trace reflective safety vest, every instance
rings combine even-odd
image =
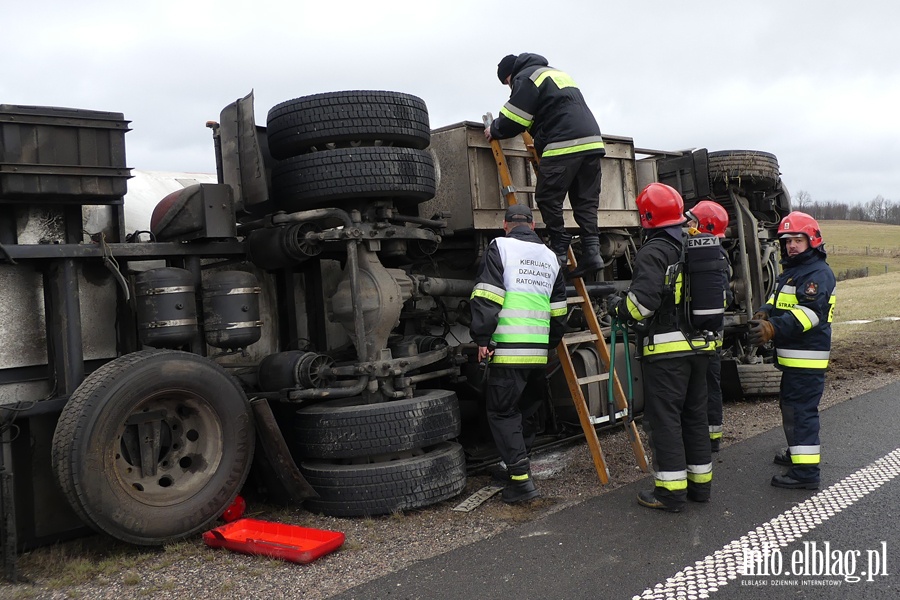
[[[471,299],[483,299],[500,307],[491,339],[496,345],[491,364],[506,366],[532,366],[546,364],[552,317],[564,317],[567,313],[567,304],[565,298],[564,283],[557,283],[560,272],[559,264],[553,252],[543,244],[509,237],[493,240],[499,253],[502,272],[501,280],[494,282],[487,277],[476,283]],[[473,301],[473,315],[476,309]]]
[[[782,262],[787,266],[778,278],[775,291],[761,310],[769,314],[769,319],[775,330],[775,365],[782,369],[825,370],[829,365],[831,342],[831,328],[836,298],[835,292],[836,282],[832,271],[824,259],[824,255],[815,249],[810,249],[797,257]]]

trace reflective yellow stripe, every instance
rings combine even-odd
[[[641,321],[653,315],[655,312],[641,305],[634,293],[629,291],[626,297],[626,307],[628,310],[630,315],[637,321]]]
[[[820,464],[820,454],[798,455],[791,453],[791,460],[792,464]]]
[[[514,113],[505,107],[500,108],[500,114],[513,121],[527,128],[532,125],[533,121],[525,119]]]
[[[655,485],[672,491],[676,491],[683,490],[687,489],[687,479],[685,479],[670,481],[665,480],[655,479]]]
[[[532,114],[516,106],[510,102],[506,102],[502,108],[504,108],[513,114],[524,120],[531,122],[533,121],[534,117]]]
[[[542,326],[539,321],[534,325],[524,324],[532,321],[525,319],[501,319],[495,331],[501,334],[507,334],[512,335],[516,334],[527,335],[540,335],[549,334],[549,320],[544,322]]]
[[[827,368],[829,362],[827,359],[823,360],[806,359],[786,358],[780,356],[776,358],[778,364],[784,366],[798,368],[806,368],[823,369]]]
[[[549,311],[550,305],[549,297],[542,294],[516,291],[507,291],[505,298],[504,307],[508,309],[538,311],[545,312]]]
[[[645,344],[643,351],[644,356],[656,355],[676,352],[693,351],[706,351],[711,352],[715,351],[715,344],[709,343],[702,339],[693,339],[696,348],[692,348],[688,341],[678,341],[649,344]]]
[[[510,479],[516,481],[522,481],[530,479],[528,474],[517,475],[514,475],[510,474]]]
[[[502,306],[504,301],[504,297],[492,292],[487,290],[475,289],[473,291],[470,299],[473,299],[477,297],[485,298],[486,299]]]
[[[640,307],[635,305],[635,304],[632,300],[630,293],[626,300],[626,307],[628,310],[630,316],[636,321],[641,321],[645,318],[641,311]]]
[[[790,310],[790,312],[798,321],[801,325],[804,332],[809,330],[813,327],[813,323],[811,321],[809,317],[804,310],[800,307],[796,307]]]
[[[827,318],[827,322],[830,323],[833,321],[834,312],[836,300],[835,296],[833,292],[829,299],[829,310]]]
[[[792,293],[788,294],[782,292],[778,294],[776,303],[775,308],[780,310],[789,311],[796,305],[798,301],[796,295]]]
[[[545,80],[549,78],[561,89],[568,87],[577,87],[573,79],[567,73],[546,67],[536,70],[530,77],[536,86],[540,87]]]
[[[549,157],[568,154],[581,152],[598,149],[604,149],[605,147],[603,142],[593,142],[591,143],[581,144],[569,147],[550,150],[546,150],[542,153],[542,157]]]
[[[675,285],[674,290],[674,296],[676,305],[681,305],[683,297],[683,274],[680,270],[676,277]]]
[[[543,344],[547,344],[548,340],[548,333],[540,334],[505,333],[497,333],[495,332],[492,337],[495,341],[505,343],[522,343]]]
[[[819,464],[820,460],[820,445],[799,445],[789,447],[789,456],[790,454],[792,464]]]
[[[491,361],[494,364],[547,364],[547,356],[502,356],[495,353]]]
[[[564,308],[552,309],[551,312],[551,317],[565,316],[566,315],[568,311],[566,307],[562,307]]]
[[[697,473],[687,472],[687,480],[694,483],[709,483],[712,479],[712,471],[705,473]]]
[[[776,358],[779,365],[798,368],[825,369],[828,365],[830,356],[830,351],[817,351],[786,349],[780,349],[776,348]]]

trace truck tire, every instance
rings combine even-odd
[[[751,191],[772,191],[777,187],[780,177],[779,167],[776,156],[766,152],[743,150],[708,152],[708,166],[710,179],[714,184],[725,185],[733,184],[740,188]]]
[[[457,496],[465,487],[466,479],[464,450],[461,445],[453,442],[443,442],[435,446],[411,453],[407,456],[394,460],[361,464],[342,464],[327,462],[302,462],[300,468],[305,478],[318,491],[319,497],[306,500],[304,504],[308,510],[328,516],[343,517],[374,516],[423,507]]]
[[[744,397],[757,397],[779,395],[781,378],[782,372],[770,363],[764,363],[760,364],[737,364],[738,376]]]
[[[360,457],[400,452],[433,445],[457,437],[461,427],[459,407],[456,394],[447,390],[424,390],[412,398],[363,405],[361,397],[331,400],[297,410],[293,422],[292,448],[297,457],[327,459]]]
[[[307,96],[280,103],[270,110],[267,117],[267,135],[270,153],[275,158],[281,160],[308,152],[315,148],[322,150],[327,146],[344,147],[350,145],[375,145],[396,146],[424,149],[430,144],[430,124],[425,102],[418,97],[398,92],[376,91],[342,91]]]
[[[436,173],[433,157],[428,151],[406,148],[378,147],[355,148],[328,150],[295,157],[276,163],[272,176],[273,195],[279,209],[293,211],[334,206],[336,201],[373,198],[393,198],[402,202],[416,204],[431,199],[436,191]]]
[[[250,405],[240,386],[218,365],[196,354],[167,350],[134,352],[109,362],[87,377],[67,402],[58,421],[52,444],[52,466],[66,499],[87,524],[120,540],[139,545],[158,545],[196,533],[222,514],[239,492],[249,472],[253,456],[255,433]]]

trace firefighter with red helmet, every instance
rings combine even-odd
[[[695,269],[704,271],[702,277],[712,285],[720,285],[724,287],[723,297],[718,299],[711,294],[712,305],[706,306],[699,302],[692,302],[690,307],[692,320],[698,322],[702,319],[715,317],[717,320],[715,330],[717,335],[715,352],[711,354],[707,373],[708,405],[707,414],[711,452],[718,452],[723,434],[723,403],[721,385],[721,349],[724,326],[724,310],[732,301],[729,283],[730,265],[727,254],[720,242],[724,238],[729,221],[727,210],[716,202],[709,200],[702,200],[686,213],[689,237],[687,253],[689,258],[687,264]],[[700,294],[693,292],[692,296],[700,298]]]
[[[644,422],[648,430],[653,457],[654,489],[639,492],[638,503],[646,507],[679,513],[688,499],[704,503],[710,499],[712,475],[711,453],[708,435],[706,374],[710,355],[716,346],[705,339],[697,339],[685,333],[679,315],[679,308],[684,301],[682,293],[683,276],[678,269],[683,262],[682,226],[685,222],[683,200],[675,188],[659,183],[652,183],[639,194],[636,201],[645,238],[635,258],[631,284],[624,298],[613,296],[608,301],[608,312],[627,323],[639,336],[645,401]]]
[[[818,489],[820,484],[819,402],[824,391],[825,375],[829,360],[831,344],[831,326],[835,303],[835,277],[827,262],[823,239],[817,220],[805,213],[795,210],[782,219],[778,229],[781,246],[783,271],[777,279],[775,292],[750,321],[749,341],[755,345],[762,345],[770,341],[774,342],[775,364],[782,372],[780,391],[780,406],[788,449],[775,456],[774,463],[789,467],[784,475],[774,476],[771,481],[772,486],[794,489]]]

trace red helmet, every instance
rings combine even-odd
[[[691,209],[686,213],[687,217],[698,222],[697,228],[704,233],[710,233],[720,238],[724,238],[726,229],[729,222],[728,214],[724,207],[714,201],[706,200],[699,202]]]
[[[651,183],[636,197],[636,204],[639,211],[641,226],[646,229],[658,228],[683,224],[686,220],[683,214],[684,208],[682,196],[673,188],[663,183]]]
[[[811,248],[818,248],[823,245],[823,240],[819,226],[816,220],[808,214],[798,211],[793,211],[783,218],[778,228],[779,237],[791,234],[805,234],[809,240]]]

